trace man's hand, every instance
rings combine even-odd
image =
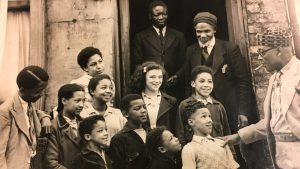
[[[47,134],[51,134],[51,128],[52,124],[51,126],[51,121],[49,117],[45,117],[41,119],[41,122],[42,132],[44,132],[44,134],[49,135]]]
[[[248,124],[248,120],[247,116],[243,115],[238,115],[238,127],[239,129],[244,127],[247,126],[248,126],[249,122]]]
[[[178,75],[175,75],[171,76],[171,77],[167,79],[166,84],[167,86],[171,86],[176,83],[178,77],[176,76]]]
[[[223,142],[222,147],[226,146],[228,144],[229,146],[233,146],[239,144],[241,141],[241,139],[239,135],[238,134],[235,134],[226,136],[222,137],[218,137],[223,140],[224,140],[224,144]]]

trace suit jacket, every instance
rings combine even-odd
[[[175,133],[175,125],[177,110],[178,105],[176,100],[177,99],[163,92],[161,92],[161,100],[158,112],[157,123],[156,121],[156,126],[164,126],[173,133]],[[150,123],[151,122],[147,121],[147,126],[150,127]]]
[[[280,96],[288,99],[284,99],[286,100],[281,99],[282,103],[282,111],[284,114],[285,119],[291,130],[294,135],[300,140],[300,110],[299,106],[300,100],[300,93],[295,92],[295,86],[300,87],[300,60],[295,59],[295,64],[291,67],[292,73],[288,74],[286,79],[290,79],[288,83],[282,83],[281,90],[281,94],[286,96]],[[275,161],[275,140],[270,127],[271,113],[271,109],[270,105],[271,101],[271,95],[272,85],[275,79],[275,74],[273,74],[270,79],[268,88],[264,103],[264,110],[265,118],[258,122],[259,123],[254,124],[242,129],[238,132],[243,142],[248,143],[254,142],[261,139],[267,138],[269,148],[275,169],[276,162]]]
[[[247,69],[245,58],[242,56],[238,46],[229,42],[217,39],[216,40],[215,45],[213,49],[213,59],[212,66],[214,86],[212,96],[223,104],[227,113],[229,123],[230,127],[233,132],[237,131],[237,127],[238,115],[245,115],[249,117],[253,116],[251,108],[257,106],[253,105],[255,102],[254,92],[252,88],[250,72]],[[186,95],[188,96],[192,95],[190,83],[191,79],[190,75],[193,68],[202,64],[201,50],[199,45],[200,44],[196,43],[188,47],[186,57],[185,69],[186,81]]]
[[[186,45],[183,33],[176,30],[172,28],[167,26],[165,36],[164,35],[165,41],[164,46],[162,47],[160,39],[157,33],[152,26],[148,28],[149,29],[144,30],[136,35],[134,43],[133,52],[133,56],[132,61],[134,66],[139,65],[146,61],[152,61],[156,62],[160,64],[164,63],[164,67],[169,75],[170,76],[176,74],[179,69],[183,66],[186,47]]]
[[[31,146],[32,142],[30,138],[28,127],[26,121],[24,112],[18,94],[16,94],[13,98],[3,103],[0,107],[0,165],[0,169],[29,169],[30,165],[31,155]],[[47,116],[44,112],[36,110],[33,106],[33,121],[36,132],[36,136],[38,137],[40,136],[41,128],[40,119]]]
[[[44,158],[45,162],[44,161],[45,168],[50,169],[72,169],[74,166],[74,158],[80,154],[80,146],[79,144],[81,139],[80,136],[76,136],[72,130],[73,130],[60,113],[59,115],[52,120],[53,130],[49,138],[48,145]]]

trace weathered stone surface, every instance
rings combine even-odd
[[[46,52],[47,58],[47,69],[50,76],[50,82],[47,90],[46,103],[46,110],[49,111],[57,104],[57,92],[60,86],[69,82],[73,79],[77,78],[84,74],[84,72],[77,63],[77,56],[81,49],[88,46],[93,46],[99,48],[103,55],[105,66],[105,72],[113,76],[114,65],[113,46],[113,29],[116,19],[112,12],[113,4],[111,0],[94,1],[78,0],[47,0],[47,25],[46,30],[47,36],[46,40],[47,48]]]

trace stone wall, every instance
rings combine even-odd
[[[256,34],[264,31],[268,28],[281,26],[282,27],[287,27],[288,24],[287,13],[285,6],[285,0],[245,0],[247,23],[246,28],[248,29],[249,45],[249,53],[252,70],[255,89],[260,113],[263,119],[263,102],[266,94],[268,83],[269,77],[273,74],[268,72],[263,68],[255,70],[258,66],[262,64],[262,61],[258,59],[257,51],[259,47],[256,41]]]
[[[81,49],[87,46],[93,46],[99,48],[102,52],[105,65],[105,72],[111,75],[114,75],[114,62],[115,60],[113,47],[114,41],[114,27],[117,22],[115,11],[117,9],[115,1],[111,0],[47,0],[46,7],[46,51],[47,63],[46,67],[50,77],[50,81],[47,89],[45,109],[48,111],[54,107],[57,103],[57,92],[60,86],[69,82],[73,79],[77,78],[84,74],[84,73],[77,63],[77,55]]]

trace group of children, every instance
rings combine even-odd
[[[229,135],[230,131],[225,110],[221,103],[213,99],[210,95],[213,89],[213,75],[210,68],[203,66],[195,67],[191,73],[192,78],[191,85],[194,89],[193,95],[178,105],[177,100],[164,92],[164,83],[167,78],[167,74],[162,66],[154,62],[146,62],[138,66],[132,76],[130,83],[132,93],[123,97],[119,109],[111,106],[115,91],[115,86],[111,77],[104,73],[103,57],[99,49],[92,47],[86,47],[78,54],[78,64],[86,72],[84,76],[60,87],[58,91],[58,105],[51,114],[52,131],[49,130],[50,122],[47,115],[30,112],[31,104],[40,98],[46,86],[49,77],[44,70],[36,66],[29,66],[20,72],[17,79],[19,90],[18,97],[11,103],[9,101],[0,106],[1,135],[6,134],[8,138],[1,141],[0,148],[5,149],[6,165],[10,168],[20,165],[11,161],[16,157],[14,153],[32,150],[28,156],[24,156],[24,161],[30,159],[25,165],[33,164],[32,160],[39,146],[35,141],[39,136],[40,128],[37,124],[47,127],[48,138],[47,145],[42,158],[44,168],[51,169],[175,169],[179,168],[188,169],[208,168],[213,169],[233,169],[238,168],[238,164],[234,161],[234,156],[228,146],[222,147],[223,141],[215,137]],[[21,111],[25,112],[25,122],[22,113],[12,119],[10,114],[15,115],[13,110]],[[25,135],[15,134],[19,130],[11,130],[19,127],[22,131],[29,130]],[[34,115],[34,125],[31,121],[30,114]],[[19,139],[21,144],[17,146],[14,141]],[[21,145],[27,145],[23,150]],[[26,137],[29,142],[25,144]],[[31,85],[26,87],[27,83]]]
[[[86,47],[78,54],[78,64],[87,74],[61,87],[58,92],[58,98],[57,113],[52,113],[52,122],[53,130],[49,138],[47,149],[44,155],[44,163],[46,168],[104,169],[167,169],[218,168],[231,169],[238,168],[238,164],[234,160],[234,156],[229,147],[222,147],[222,141],[216,137],[230,134],[230,129],[228,124],[226,112],[222,104],[210,96],[213,89],[213,75],[210,68],[203,66],[195,67],[191,73],[192,80],[191,85],[194,89],[193,95],[182,101],[178,107],[177,99],[164,92],[164,83],[167,78],[167,74],[162,66],[154,62],[146,62],[136,68],[129,83],[132,93],[125,96],[121,99],[120,109],[115,108],[111,105],[115,92],[115,88],[112,78],[104,72],[104,65],[102,55],[98,48]]]

